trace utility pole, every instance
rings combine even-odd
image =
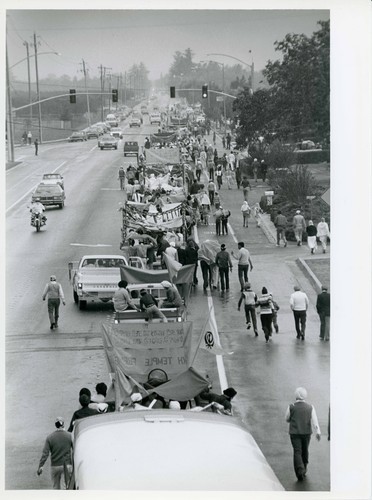
[[[28,81],[28,90],[29,104],[31,104],[32,103],[31,98],[31,86],[30,67],[29,47],[29,43],[26,41],[24,41],[23,44],[26,48],[27,58]],[[32,106],[30,106],[29,111],[30,127],[32,123]]]
[[[226,138],[226,103],[225,94],[223,97],[224,119],[224,134]],[[223,78],[223,93],[225,93],[225,76],[224,63],[222,63],[222,68],[223,74],[222,72]]]
[[[103,67],[102,64],[101,64],[98,69],[100,70],[101,91],[101,120],[103,123],[104,119],[104,87],[106,74],[106,70],[110,70],[113,68]]]
[[[7,120],[6,135],[8,143],[7,151],[8,153],[8,162],[14,162],[14,141],[12,109],[12,103],[10,85],[9,71],[8,54],[6,47],[6,81],[7,93],[6,91],[7,97]]]
[[[117,83],[116,87],[118,90],[118,94],[120,88],[120,102],[122,102],[122,91],[121,84],[122,76],[120,72],[120,75],[117,75]],[[118,107],[118,102],[116,102],[116,112]]]
[[[111,74],[107,75],[109,76],[109,90],[108,107],[108,112],[110,113],[111,102],[112,86]]]
[[[41,112],[40,93],[39,84],[38,67],[37,50],[37,46],[36,33],[34,33],[34,40],[35,60],[36,80],[37,93],[38,109],[38,120],[39,138],[39,142],[41,145],[42,141],[42,129]]]
[[[89,97],[87,87],[87,72],[84,59],[82,59],[83,70],[84,76],[85,85],[85,89],[87,101],[87,106],[88,122],[88,126],[92,125],[91,124],[90,109]]]
[[[124,104],[127,105],[127,73],[125,70],[124,75]]]
[[[254,63],[252,60],[251,69],[251,84],[252,94],[254,91]]]

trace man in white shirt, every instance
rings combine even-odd
[[[238,261],[238,277],[241,287],[241,292],[243,292],[245,285],[248,281],[248,269],[250,264],[250,269],[252,272],[253,267],[249,251],[245,247],[244,242],[239,242],[238,247],[239,251],[237,255],[234,254],[234,251],[231,251],[231,255]]]
[[[295,326],[297,334],[296,338],[304,340],[305,336],[306,323],[307,311],[309,304],[309,300],[306,294],[300,290],[300,286],[294,286],[294,291],[290,298],[290,306],[294,314]]]

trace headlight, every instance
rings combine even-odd
[[[82,289],[82,283],[78,283],[78,288],[81,289]]]

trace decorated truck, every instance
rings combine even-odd
[[[78,305],[79,309],[85,309],[87,304],[98,303],[107,303],[111,301],[118,284],[121,278],[120,271],[120,267],[128,264],[127,259],[121,255],[84,255],[79,262],[69,262],[69,278],[72,285],[74,302]]]

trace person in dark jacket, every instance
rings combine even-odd
[[[299,481],[303,481],[307,473],[307,468],[309,460],[309,454],[308,450],[312,432],[315,431],[317,440],[320,441],[321,437],[321,433],[315,409],[312,405],[306,402],[307,392],[305,388],[300,387],[295,390],[295,403],[288,406],[285,416],[285,420],[289,423],[289,432],[294,454],[293,459],[295,473]]]
[[[191,264],[195,264],[195,267],[193,279],[193,284],[194,286],[198,284],[197,274],[198,260],[198,253],[199,247],[196,243],[192,237],[189,237],[187,241],[184,256],[185,256],[185,260],[184,264],[186,265]]]
[[[317,247],[317,242],[316,238],[317,234],[317,229],[315,225],[314,226],[313,221],[310,220],[308,225],[306,228],[307,238],[307,242],[312,254],[314,253]]]
[[[99,411],[89,408],[90,398],[91,397],[84,393],[80,395],[79,400],[80,405],[81,403],[81,407],[79,410],[75,411],[71,419],[70,425],[68,429],[68,432],[72,432],[74,427],[74,424],[75,420],[87,417],[94,415],[99,414]]]
[[[330,325],[330,295],[326,286],[322,286],[322,292],[317,296],[317,300],[316,307],[320,320],[320,334],[319,338],[322,340],[329,341]]]
[[[232,263],[230,255],[226,250],[226,245],[222,243],[220,252],[217,253],[215,261],[216,265],[218,266],[221,285],[221,291],[229,290],[229,270],[232,271]]]

